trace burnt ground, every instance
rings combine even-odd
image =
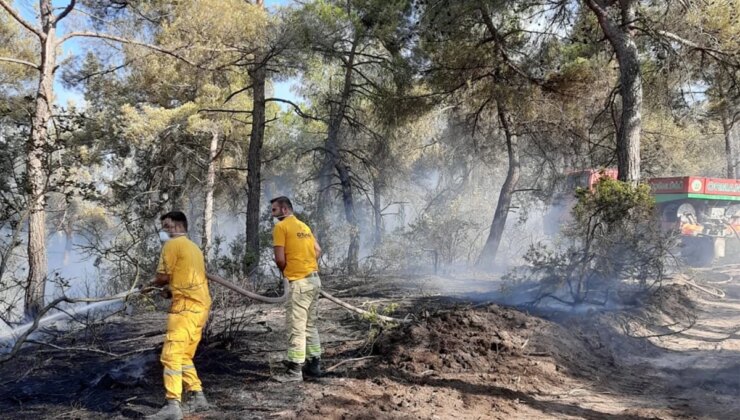
[[[212,338],[202,343],[195,362],[214,409],[188,419],[335,418],[360,419],[536,418],[585,419],[740,419],[740,374],[740,266],[732,265],[676,276],[676,283],[664,287],[642,307],[607,311],[594,307],[572,312],[541,308],[531,312],[484,301],[502,298],[495,280],[480,274],[447,278],[436,277],[353,279],[325,278],[325,288],[355,305],[380,311],[396,303],[395,316],[412,318],[414,322],[402,326],[376,325],[322,299],[320,309],[326,376],[318,380],[286,385],[270,381],[271,373],[278,371],[284,350],[283,312],[280,306],[254,305],[218,313],[211,327]],[[0,366],[0,414],[1,418],[134,419],[155,412],[164,400],[158,359],[166,313],[139,308],[127,316],[120,314],[86,330],[69,333],[49,331],[48,343],[66,350],[43,345],[28,346],[13,360]],[[135,352],[119,357],[84,350],[91,347],[118,355]],[[685,284],[686,279],[705,286],[705,291]],[[726,293],[723,299],[706,292],[716,289]]]

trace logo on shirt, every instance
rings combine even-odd
[[[303,232],[297,232],[297,237],[300,239],[308,239],[312,237],[313,236],[309,233]]]

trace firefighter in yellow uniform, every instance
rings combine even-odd
[[[207,321],[211,302],[206,275],[204,256],[199,247],[187,238],[187,218],[183,212],[173,211],[161,216],[162,230],[159,238],[164,242],[155,279],[152,283],[156,286],[168,286],[172,299],[167,322],[167,329],[161,359],[164,369],[164,381],[167,403],[159,412],[147,418],[160,420],[167,419],[177,420],[183,418],[183,411],[190,412],[207,410],[209,406],[202,389],[202,385],[193,363],[193,358],[201,338],[202,331]],[[183,389],[188,393],[187,405],[181,405]]]
[[[320,366],[321,346],[317,327],[318,313],[318,300],[321,290],[321,282],[318,273],[318,260],[321,250],[309,227],[294,216],[292,204],[287,197],[279,197],[271,200],[271,215],[279,220],[273,231],[273,244],[276,264],[290,283],[290,291],[286,309],[286,321],[288,334],[287,369],[286,373],[273,378],[280,382],[303,381],[303,375],[318,377],[321,373]]]

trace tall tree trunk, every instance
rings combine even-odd
[[[738,164],[740,163],[738,146],[740,142],[740,124],[737,123],[734,111],[723,87],[724,78],[720,76],[718,83],[719,85],[720,101],[722,101],[720,112],[720,116],[722,124],[725,143],[727,171],[727,177],[731,179],[738,179]]]
[[[45,197],[48,167],[47,128],[51,115],[51,102],[53,98],[53,82],[56,63],[56,23],[54,19],[51,0],[41,0],[40,5],[42,29],[45,36],[41,41],[41,53],[40,74],[35,103],[35,112],[32,123],[32,130],[27,149],[27,189],[29,210],[29,228],[27,249],[29,262],[29,270],[25,292],[24,311],[27,316],[33,316],[44,307],[45,285],[47,274]]]
[[[500,192],[489,234],[483,249],[478,260],[479,265],[487,267],[492,267],[502,238],[513,196],[515,190],[520,176],[520,161],[518,139],[517,135],[513,131],[512,120],[510,115],[504,104],[498,102],[498,116],[505,135],[508,158],[508,169],[506,178]]]
[[[740,128],[738,124],[732,120],[727,110],[723,110],[722,122],[725,140],[725,144],[727,164],[727,177],[731,179],[738,179],[738,165],[740,161],[738,157],[738,143],[740,143]]]
[[[250,73],[253,91],[252,126],[248,155],[247,194],[246,235],[246,251],[244,264],[246,273],[251,273],[259,264],[260,251],[259,230],[260,203],[261,193],[261,153],[264,143],[265,121],[265,106],[266,62],[261,62]]]
[[[259,225],[261,190],[261,154],[264,141],[264,136],[266,121],[266,111],[265,90],[267,75],[267,55],[263,52],[256,55],[262,59],[257,61],[257,65],[249,72],[253,92],[252,127],[250,135],[250,142],[248,152],[247,195],[245,260],[243,265],[245,273],[250,274],[259,266],[260,258],[260,248]],[[265,7],[262,0],[255,0],[255,5],[261,8]]]
[[[324,158],[319,173],[319,196],[317,208],[318,218],[320,224],[317,235],[320,243],[324,241],[329,227],[328,210],[331,206],[332,200],[331,193],[335,170],[337,170],[342,186],[343,200],[347,221],[352,227],[350,234],[350,248],[348,252],[348,258],[350,254],[355,260],[348,260],[348,266],[357,267],[356,254],[353,249],[359,249],[359,229],[357,229],[351,188],[345,187],[344,182],[349,183],[349,175],[343,180],[340,168],[347,168],[341,163],[340,148],[340,136],[342,124],[350,97],[352,89],[352,77],[356,50],[360,36],[356,34],[353,43],[344,64],[345,70],[343,87],[339,102],[331,104],[327,138],[324,149]]]
[[[383,226],[381,200],[382,199],[380,182],[377,176],[373,178],[372,186],[373,190],[373,203],[372,203],[374,219],[374,228],[373,243],[375,249],[379,248],[382,242],[383,230]]]
[[[615,21],[609,14],[607,10],[611,3],[604,0],[584,0],[588,7],[594,12],[605,35],[615,51],[620,69],[620,92],[622,103],[620,125],[617,129],[618,180],[634,183],[638,182],[640,178],[640,152],[641,130],[642,83],[638,50],[632,32],[632,26],[636,18],[636,0],[619,0],[621,22]]]
[[[336,168],[339,175],[342,191],[342,195],[346,219],[350,227],[349,235],[350,239],[347,256],[347,269],[349,274],[353,274],[357,272],[359,261],[359,252],[360,242],[359,227],[355,211],[352,187],[350,176],[350,167],[340,161]]]
[[[219,140],[218,132],[213,131],[209,151],[209,159],[207,169],[207,173],[205,191],[205,201],[203,217],[203,228],[201,242],[201,247],[207,260],[212,243],[212,231],[214,207],[214,194],[216,171],[216,157],[218,152]]]
[[[623,56],[620,60],[620,90],[622,98],[621,124],[618,130],[617,147],[618,169],[618,180],[635,183],[640,180],[640,153],[641,129],[642,84],[638,54],[634,41],[630,40]]]

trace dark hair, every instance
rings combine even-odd
[[[160,217],[160,221],[164,221],[165,219],[169,219],[175,222],[179,223],[183,225],[186,232],[188,229],[188,223],[186,215],[180,211],[172,211],[165,214]]]
[[[291,202],[290,199],[284,196],[280,196],[280,197],[273,198],[270,202],[271,204],[276,202],[282,207],[286,207],[290,210],[293,211],[293,207]]]

